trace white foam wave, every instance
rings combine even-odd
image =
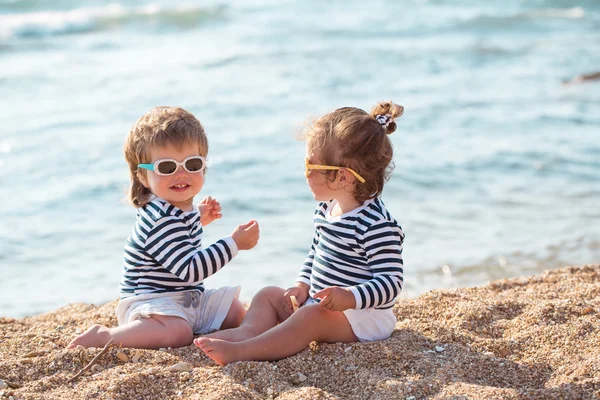
[[[0,15],[0,36],[7,38],[13,36],[42,36],[87,31],[93,29],[96,21],[102,18],[123,16],[125,12],[124,8],[118,4],[111,4],[104,7],[94,8],[81,8],[65,11],[44,11],[20,14],[10,14]]]
[[[136,8],[127,8],[118,3],[112,3],[101,7],[84,7],[63,11],[42,11],[26,13],[0,14],[0,38],[23,37],[31,36],[36,37],[86,32],[101,29],[105,26],[133,19],[140,19],[165,15],[171,17],[197,15],[205,11],[211,11],[189,6],[179,6],[168,9],[164,8],[157,4],[151,4]]]
[[[554,18],[575,19],[579,19],[584,18],[585,14],[585,10],[581,7],[574,7],[567,9],[543,9],[532,12],[530,15],[534,17],[543,18]]]
[[[466,20],[468,26],[474,26],[490,28],[491,27],[500,27],[504,28],[508,25],[519,24],[525,21],[533,21],[542,19],[568,19],[570,20],[581,19],[585,17],[585,10],[581,7],[572,7],[574,8],[562,9],[557,9],[551,8],[534,10],[501,16],[495,15],[481,14]]]

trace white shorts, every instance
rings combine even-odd
[[[353,332],[361,342],[368,342],[386,339],[390,337],[395,328],[396,322],[396,318],[393,312],[392,308],[386,309],[364,308],[366,309],[350,309],[343,311],[350,325]],[[303,305],[319,303],[310,296]]]
[[[234,287],[224,287],[217,289],[205,289],[204,293],[197,290],[152,294],[141,294],[121,300],[118,304],[116,310],[119,325],[123,325],[141,318],[149,318],[153,315],[175,316],[186,320],[192,328],[194,334],[207,334],[218,330],[226,317],[234,299],[238,298],[240,291],[240,286]]]

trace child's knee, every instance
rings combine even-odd
[[[312,304],[305,306],[301,307],[297,312],[299,316],[301,316],[304,320],[309,321],[317,321],[325,317],[328,313],[332,312],[323,307],[318,304]]]
[[[167,347],[176,348],[186,346],[192,343],[193,339],[193,333],[190,325],[185,320],[177,318],[180,320],[178,321],[172,321],[169,325],[168,334],[164,336],[162,346],[160,347]]]
[[[255,300],[260,299],[270,299],[281,298],[285,292],[283,288],[275,286],[268,286],[263,288],[256,294],[254,298]]]
[[[231,305],[227,315],[225,319],[221,325],[220,329],[228,329],[235,328],[239,327],[246,313],[246,310],[244,306],[238,299],[234,299]]]

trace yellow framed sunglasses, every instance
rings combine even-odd
[[[310,164],[308,158],[305,158],[305,176],[308,177],[310,170],[335,170],[346,169],[356,177],[361,183],[365,183],[367,181],[363,178],[357,172],[350,168],[344,167],[335,166],[331,166],[315,164]]]

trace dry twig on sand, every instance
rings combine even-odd
[[[92,367],[100,357],[104,354],[112,347],[117,347],[115,346],[117,345],[113,344],[114,339],[111,339],[104,347],[101,352],[94,357],[86,366],[75,375],[69,379],[68,379],[66,383],[71,383]]]

